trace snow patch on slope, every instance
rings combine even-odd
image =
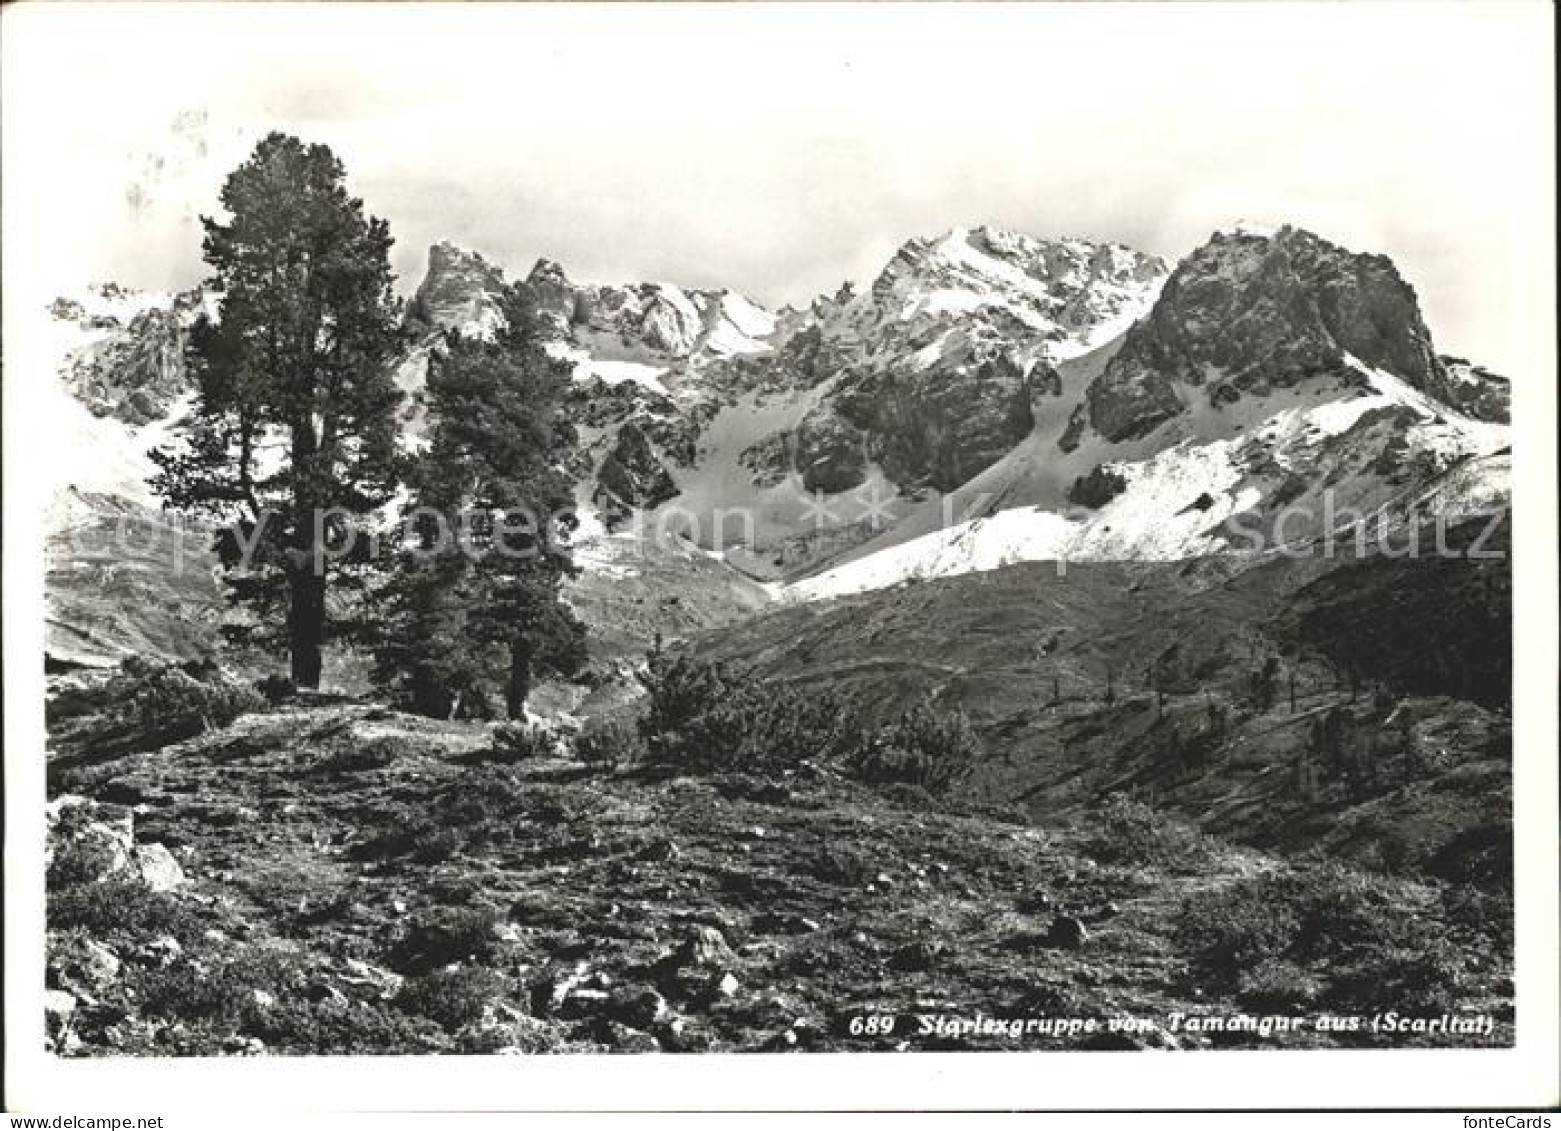
[[[1072,453],[1062,453],[1056,444],[1065,412],[1042,421],[1031,436],[1004,459],[945,498],[931,499],[883,535],[841,556],[831,567],[782,588],[785,600],[817,600],[896,584],[990,569],[1018,561],[1085,560],[1171,560],[1234,549],[1221,525],[1262,502],[1265,492],[1249,471],[1254,444],[1267,451],[1276,467],[1316,481],[1338,464],[1324,461],[1323,450],[1375,410],[1408,408],[1415,416],[1402,433],[1408,449],[1450,469],[1418,498],[1371,474],[1336,483],[1341,507],[1365,507],[1368,513],[1413,507],[1423,515],[1476,513],[1504,505],[1509,488],[1508,426],[1465,418],[1393,375],[1350,359],[1368,388],[1290,389],[1221,408],[1204,403],[1137,440],[1112,445],[1097,436]],[[1104,463],[1127,482],[1122,492],[1097,510],[1069,505],[1067,491],[1074,478]],[[1073,402],[1114,351],[1116,343],[1061,367],[1065,405]]]

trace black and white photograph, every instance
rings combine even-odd
[[[43,4],[5,8],[4,371],[7,1057],[15,1110],[86,1111],[64,1082],[105,1073],[234,1073],[321,1057],[384,1080],[383,1103],[459,1067],[524,1081],[579,1062],[571,1093],[510,1089],[482,1106],[922,1108],[1080,1106],[1203,1106],[1542,1106],[1556,1102],[1556,355],[1553,10],[1546,4]],[[624,1100],[585,1083],[657,1064],[679,1074],[679,1099]],[[829,1089],[787,1095],[787,1073],[815,1060]]]

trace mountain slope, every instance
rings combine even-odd
[[[1384,257],[1356,256],[1294,228],[1273,234],[1221,233],[1177,266],[1148,315],[1111,343],[1055,366],[1061,413],[1045,418],[1001,460],[945,495],[904,512],[891,529],[829,561],[827,569],[787,587],[789,597],[809,599],[1025,560],[1170,559],[1310,539],[1350,522],[1365,521],[1373,534],[1401,530],[1415,510],[1434,504],[1437,513],[1473,513],[1503,506],[1509,436],[1499,405],[1506,383],[1445,364],[1435,353],[1411,291]]]
[[[810,600],[1029,560],[1164,560],[1305,542],[1362,515],[1375,536],[1413,529],[1415,513],[1454,516],[1501,508],[1507,493],[1505,382],[1467,362],[1437,356],[1411,290],[1384,257],[1355,255],[1299,230],[1221,232],[1168,273],[1164,263],[1115,244],[1051,241],[977,227],[908,242],[861,293],[848,286],[802,310],[768,311],[730,290],[573,282],[558,264],[541,259],[527,275],[554,352],[575,365],[565,408],[580,437],[570,462],[587,540],[611,538],[583,556],[589,567],[622,557],[636,538],[650,568],[582,584],[582,602],[614,587],[651,609],[676,596],[688,618],[631,617],[649,633],[712,626],[772,598]],[[50,433],[68,439],[69,458],[51,463],[77,512],[98,496],[149,504],[147,449],[167,441],[188,394],[182,368],[182,330],[211,300],[202,296],[136,296],[108,287],[56,303],[48,323],[58,381],[46,381]],[[439,243],[408,311],[408,347],[397,369],[409,446],[421,435],[426,363],[447,330],[484,335],[495,325],[504,271],[477,254]],[[696,558],[700,569],[677,592],[641,581]],[[62,568],[53,582],[63,589],[89,575]],[[125,615],[160,617],[167,603],[150,602]]]
[[[902,506],[901,493],[953,487],[998,460],[1032,429],[1037,396],[1056,396],[1054,362],[1087,347],[1143,311],[1165,274],[1164,264],[1118,245],[1039,240],[991,229],[958,230],[937,240],[910,240],[861,295],[848,287],[802,311],[767,312],[736,292],[687,290],[664,282],[625,286],[573,283],[558,264],[541,259],[526,277],[553,336],[552,351],[575,365],[571,410],[583,434],[577,465],[584,504],[599,506],[613,522],[644,509],[659,527],[720,550],[737,543],[744,562],[763,573],[765,555],[799,556],[799,537],[829,535],[831,545],[869,533],[853,519],[820,516],[809,497],[867,490],[885,505]],[[481,257],[438,244],[410,316],[443,328],[484,334],[500,278]],[[729,526],[720,515],[742,508],[746,526]]]
[[[696,642],[702,655],[754,667],[762,677],[845,696],[866,719],[888,718],[925,698],[967,712],[986,745],[986,759],[971,788],[985,801],[1025,804],[1037,818],[1051,818],[1121,791],[1143,791],[1220,835],[1288,852],[1335,842],[1342,827],[1354,829],[1348,852],[1374,864],[1384,845],[1423,866],[1461,834],[1503,822],[1510,802],[1510,590],[1506,525],[1473,520],[1443,530],[1450,552],[1414,558],[1380,551],[1195,558],[1176,561],[1032,563],[786,607]],[[1296,787],[1321,758],[1312,724],[1332,712],[1350,736],[1310,797]],[[1429,552],[1436,533],[1425,529],[1420,535]]]

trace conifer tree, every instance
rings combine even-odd
[[[535,668],[572,672],[583,660],[584,629],[561,598],[561,583],[575,571],[567,538],[575,526],[571,480],[562,467],[573,433],[556,409],[568,379],[568,366],[547,354],[536,331],[535,301],[525,284],[511,284],[500,298],[504,324],[491,342],[451,335],[430,361],[427,381],[428,445],[408,471],[410,522],[384,593],[383,619],[376,646],[377,674],[413,710],[432,716],[488,713],[486,691],[500,671],[508,716],[521,717]]]
[[[219,196],[229,220],[203,218],[205,257],[220,308],[215,317],[201,316],[192,329],[187,360],[197,396],[180,444],[153,454],[159,469],[152,486],[172,507],[199,512],[229,524],[217,545],[235,599],[249,606],[259,622],[258,638],[271,642],[281,621],[295,683],[318,687],[326,631],[327,591],[374,511],[392,495],[396,482],[396,418],[400,395],[389,373],[398,340],[398,310],[388,258],[392,240],[386,221],[368,215],[346,188],[344,167],[329,148],[272,132],[227,179]]]

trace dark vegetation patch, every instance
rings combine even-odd
[[[211,729],[223,727],[245,712],[263,709],[267,703],[258,692],[229,679],[211,662],[194,662],[182,665],[160,664],[127,657],[116,674],[101,683],[75,686],[55,695],[47,704],[46,715],[54,748],[60,753],[51,766],[58,767],[74,762],[103,761],[189,739]]]
[[[1208,861],[1211,846],[1203,835],[1184,822],[1167,816],[1140,801],[1118,794],[1107,800],[1091,824],[1093,831],[1085,845],[1085,850],[1096,859],[1105,863],[1166,867],[1192,871]]]
[[[805,765],[836,767],[870,785],[914,788],[929,794],[948,794],[968,776],[982,754],[980,744],[962,712],[941,710],[930,702],[919,703],[881,727],[867,728],[842,700],[828,692],[795,690],[781,683],[758,679],[750,672],[702,660],[689,654],[653,651],[642,679],[648,692],[646,712],[638,723],[646,765],[690,774],[736,770],[760,775],[789,772]]]
[[[1427,1017],[1454,1010],[1467,995],[1470,954],[1450,940],[1444,930],[1429,929],[1430,908],[1416,904],[1397,883],[1331,864],[1257,877],[1191,897],[1182,904],[1176,938],[1188,950],[1200,979],[1232,990],[1254,1008],[1301,1008],[1314,1005],[1364,1015],[1387,1010]],[[1510,907],[1477,896],[1478,905],[1454,906],[1453,915],[1480,936],[1480,943],[1510,948],[1497,926],[1490,935],[1468,920],[1476,913],[1510,922]]]

